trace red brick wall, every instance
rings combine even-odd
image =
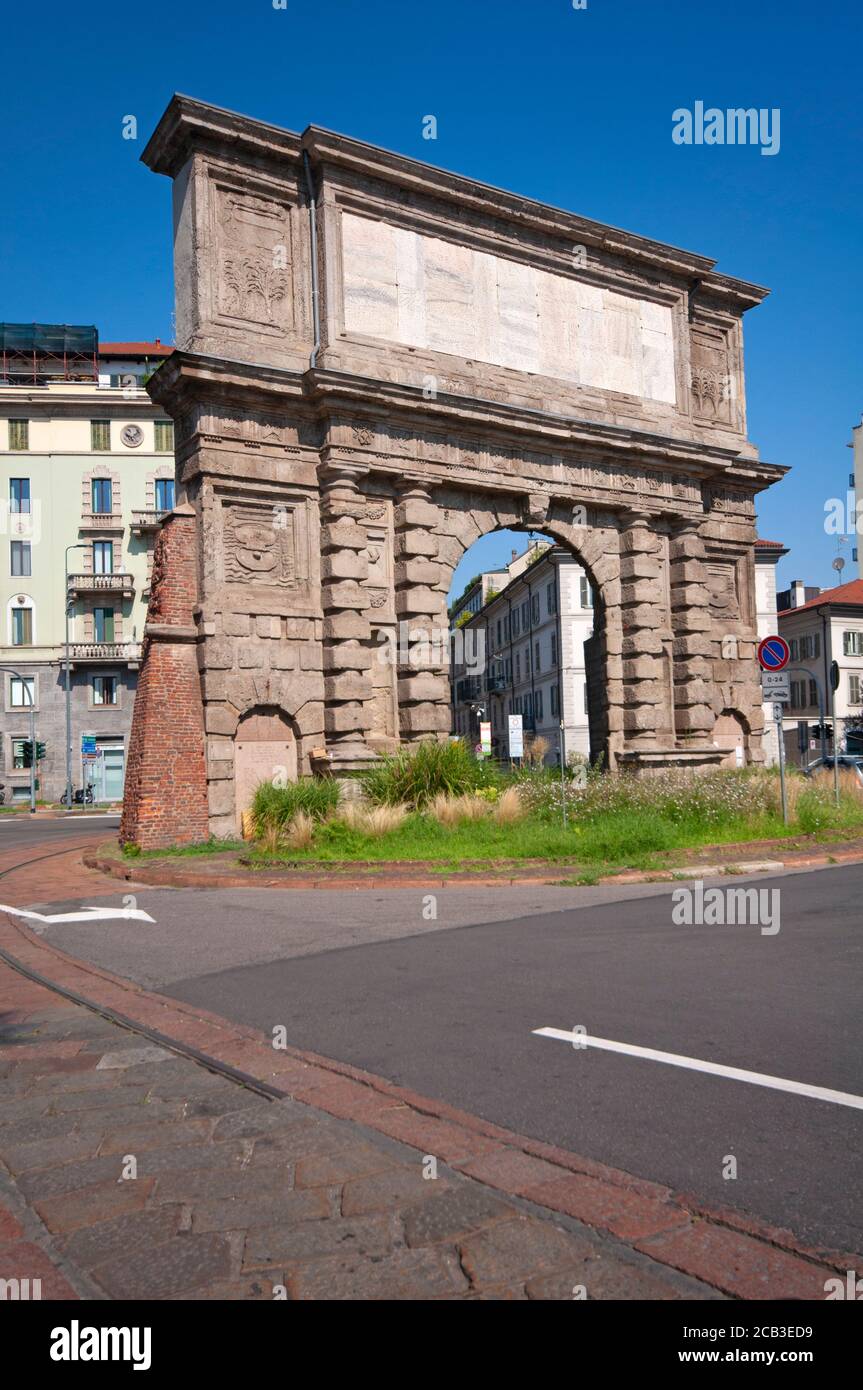
[[[139,675],[127,763],[120,841],[150,849],[200,842],[209,838],[203,709],[195,643],[187,634],[195,627],[194,610],[197,599],[196,520],[192,508],[178,508],[163,525],[155,547],[148,625],[178,628],[177,637],[145,631],[141,671]]]

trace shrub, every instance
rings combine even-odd
[[[409,813],[410,808],[403,804],[394,806],[382,805],[371,807],[362,803],[348,802],[340,809],[335,818],[351,830],[366,836],[377,838],[399,829]]]
[[[461,823],[480,821],[488,815],[489,803],[482,795],[470,793],[455,797],[445,794],[439,794],[430,801],[427,808],[430,815],[444,827],[451,828]]]
[[[516,824],[524,819],[527,814],[527,808],[517,788],[513,786],[508,788],[503,792],[493,810],[493,819],[498,826],[507,826]]]
[[[296,812],[289,825],[284,837],[287,844],[292,850],[308,850],[313,845],[315,821],[307,812],[301,810]]]
[[[270,825],[280,830],[291,823],[299,812],[303,812],[314,820],[323,820],[334,811],[339,801],[339,787],[337,782],[330,778],[306,778],[279,788],[270,782],[262,782],[255,791],[251,811],[255,836],[259,839]]]
[[[481,776],[477,762],[463,740],[450,742],[425,741],[383,759],[362,776],[363,789],[369,800],[378,805],[408,805],[415,808],[423,808],[437,795],[458,796],[475,789],[480,784]]]

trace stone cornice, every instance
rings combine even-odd
[[[310,124],[301,135],[182,95],[174,95],[143,152],[141,159],[153,171],[174,177],[195,149],[235,151],[245,160],[269,162],[284,177],[286,159],[299,162],[305,150],[314,165],[343,170],[396,185],[399,189],[452,202],[462,212],[466,207],[483,216],[591,246],[644,267],[649,266],[696,284],[701,294],[712,295],[737,313],[761,303],[769,291],[762,287],[715,271],[715,260],[556,208]]]
[[[496,401],[439,393],[435,400],[426,400],[415,387],[327,370],[299,372],[176,351],[148,384],[156,399],[180,413],[189,399],[216,400],[283,413],[288,408],[299,416],[326,425],[336,414],[368,427],[374,436],[387,426],[448,434],[464,431],[465,438],[497,438],[505,447],[576,454],[601,460],[684,468],[705,479],[757,493],[785,476],[789,468],[741,455],[735,448],[593,420],[562,416]],[[371,436],[366,445],[358,441],[350,447],[357,460],[373,467],[381,463],[380,447]]]

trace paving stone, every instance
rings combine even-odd
[[[152,1179],[134,1181],[98,1183],[69,1193],[36,1200],[33,1205],[37,1213],[49,1230],[58,1233],[69,1232],[109,1220],[125,1213],[143,1209],[155,1185]]]
[[[547,1222],[517,1216],[514,1220],[501,1222],[459,1241],[462,1266],[475,1288],[511,1282],[515,1271],[525,1280],[544,1274],[558,1271],[592,1254],[594,1247],[588,1240],[560,1230]]]
[[[55,1168],[22,1174],[17,1181],[21,1192],[32,1201],[73,1191],[90,1186],[99,1181],[120,1181],[122,1165],[119,1156],[96,1157],[85,1161],[66,1164]]]
[[[206,1288],[174,1295],[174,1301],[243,1301],[269,1302],[274,1300],[274,1290],[277,1284],[284,1286],[284,1281],[280,1278],[272,1278],[265,1275],[254,1275],[234,1281],[224,1280],[215,1281]]]
[[[391,1209],[400,1206],[427,1200],[448,1188],[449,1184],[446,1179],[440,1177],[432,1182],[423,1178],[421,1163],[419,1157],[414,1168],[401,1167],[349,1182],[344,1187],[342,1202],[342,1212],[344,1216],[358,1215]]]
[[[302,1107],[290,1101],[280,1102],[270,1102],[262,1098],[258,1103],[247,1108],[226,1113],[220,1117],[214,1131],[214,1138],[218,1140],[231,1138],[256,1137],[286,1129],[299,1117]]]
[[[43,1116],[52,1108],[53,1097],[36,1095],[22,1098],[5,1100],[0,1106],[0,1137],[3,1136],[7,1127]]]
[[[178,1201],[190,1203],[211,1198],[254,1198],[255,1194],[270,1193],[278,1194],[292,1190],[292,1171],[284,1168],[269,1171],[244,1169],[223,1171],[216,1170],[170,1172],[158,1177],[155,1201]]]
[[[467,1292],[467,1282],[453,1253],[436,1250],[399,1250],[379,1261],[357,1259],[350,1261],[337,1257],[317,1261],[288,1273],[288,1286],[292,1296],[298,1299],[335,1300],[415,1300],[445,1297]]]
[[[575,1289],[583,1286],[588,1300],[665,1301],[692,1298],[702,1301],[707,1297],[722,1298],[718,1292],[705,1292],[702,1286],[692,1283],[686,1291],[684,1280],[675,1281],[672,1273],[657,1265],[645,1269],[617,1259],[596,1254],[562,1272],[535,1277],[527,1282],[526,1291],[529,1299],[563,1301],[575,1299]]]
[[[289,1129],[256,1140],[251,1165],[254,1169],[291,1165],[306,1157],[343,1153],[350,1149],[349,1141],[340,1134],[312,1120],[293,1123]]]
[[[197,1231],[237,1230],[250,1231],[330,1217],[333,1213],[333,1205],[325,1192],[320,1190],[301,1192],[290,1190],[281,1194],[266,1193],[242,1198],[227,1197],[195,1205],[192,1214],[192,1230]]]
[[[144,1250],[145,1256],[150,1246],[162,1243],[177,1234],[183,1209],[179,1204],[171,1206],[166,1204],[149,1210],[141,1210],[97,1223],[86,1228],[81,1228],[58,1241],[58,1246],[73,1263],[88,1269],[124,1255],[131,1259],[136,1257],[136,1251]]]
[[[39,1296],[42,1300],[55,1299],[78,1299],[74,1288],[40,1248],[27,1241],[20,1241],[0,1247],[0,1280],[29,1280],[29,1298],[36,1298],[33,1283],[37,1278],[40,1282]]]
[[[75,1124],[74,1116],[67,1114],[52,1116],[37,1113],[27,1118],[22,1118],[16,1123],[11,1123],[0,1129],[0,1157],[9,1149],[38,1140],[49,1140],[66,1136],[72,1132]]]
[[[72,1161],[96,1157],[99,1146],[99,1135],[91,1134],[68,1134],[62,1137],[37,1141],[22,1145],[4,1147],[2,1154],[4,1163],[14,1175],[54,1168]]]
[[[139,1123],[114,1128],[113,1124],[106,1128],[99,1151],[103,1154],[122,1153],[139,1153],[155,1149],[163,1149],[190,1144],[201,1144],[209,1138],[213,1120],[204,1118],[162,1123],[146,1114]]]
[[[117,1299],[169,1299],[181,1291],[189,1291],[210,1285],[215,1281],[228,1279],[231,1274],[231,1253],[229,1240],[221,1234],[195,1234],[186,1232],[148,1249],[146,1259],[131,1260],[123,1256],[92,1269],[92,1276],[110,1297]]]
[[[98,1070],[120,1070],[138,1066],[143,1063],[159,1063],[171,1060],[176,1060],[176,1054],[164,1048],[154,1045],[143,1046],[107,1052],[100,1057],[96,1065]]]
[[[353,1146],[332,1153],[315,1155],[299,1160],[296,1165],[294,1184],[296,1188],[310,1188],[344,1183],[352,1179],[398,1167],[399,1161],[378,1148],[357,1140]]]
[[[405,1239],[410,1248],[448,1241],[485,1227],[497,1220],[512,1215],[512,1208],[478,1186],[465,1184],[439,1195],[431,1195],[428,1200],[410,1210],[404,1218]]]
[[[238,1172],[246,1157],[241,1141],[231,1141],[218,1144],[208,1144],[198,1143],[186,1145],[178,1145],[146,1151],[138,1155],[138,1173],[140,1177],[155,1176],[167,1172],[190,1169],[197,1171],[204,1169],[221,1168]]]
[[[0,1245],[20,1240],[23,1236],[23,1229],[19,1221],[7,1207],[0,1205]]]
[[[337,1255],[346,1260],[380,1257],[403,1245],[398,1220],[393,1214],[347,1219],[338,1218],[299,1226],[250,1231],[247,1237],[243,1254],[243,1269],[292,1266],[304,1260],[315,1260]]]

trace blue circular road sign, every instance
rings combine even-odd
[[[767,671],[780,671],[787,665],[790,658],[790,650],[787,642],[780,636],[773,635],[765,638],[760,642],[757,653],[759,662],[762,668]]]

